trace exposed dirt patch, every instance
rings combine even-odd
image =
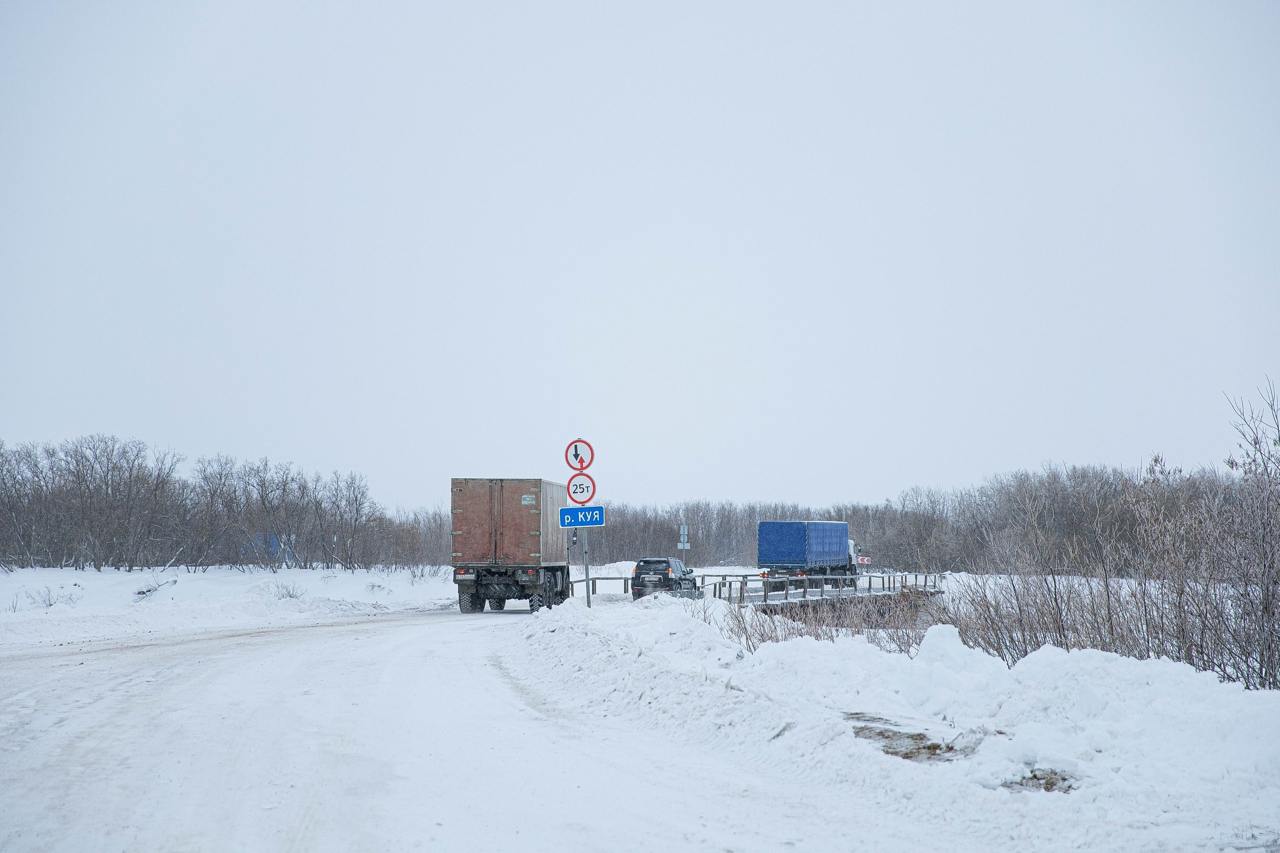
[[[1005,731],[980,728],[961,731],[953,738],[945,740],[904,728],[894,721],[874,715],[857,712],[845,712],[844,719],[854,724],[854,732],[857,736],[874,742],[886,754],[917,762],[947,762],[971,756],[988,736],[1006,736]],[[1020,791],[1039,791],[1067,793],[1078,786],[1078,780],[1065,772],[1051,768],[1033,767],[1023,777],[1003,783],[1004,788]]]
[[[849,712],[844,715],[846,720],[855,723],[854,732],[857,736],[874,742],[887,754],[914,761],[924,762],[949,761],[971,755],[983,738],[961,736],[946,742],[933,738],[924,733],[905,730],[892,721],[881,717],[857,712]]]
[[[1076,788],[1077,780],[1064,772],[1049,768],[1033,768],[1026,777],[1004,783],[1003,787],[1013,790],[1040,790],[1048,792],[1059,792],[1066,793]]]

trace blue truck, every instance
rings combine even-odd
[[[820,575],[846,577],[857,573],[856,545],[849,539],[849,531],[847,522],[827,521],[759,521],[758,526],[758,553],[757,566],[771,578],[782,578]]]

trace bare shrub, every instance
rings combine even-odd
[[[715,605],[709,598],[689,604],[691,614],[718,628],[723,635],[752,653],[763,644],[802,637],[833,641],[837,638],[861,635],[882,649],[914,655],[930,625],[938,624],[944,613],[943,608],[929,597],[906,592],[827,601],[819,605],[791,607],[785,616],[767,613],[754,606]]]
[[[151,580],[141,588],[135,591],[135,600],[140,601],[145,600],[162,588],[169,586],[176,585],[178,578],[170,578],[163,581],[153,576]]]
[[[53,592],[49,586],[46,586],[41,589],[34,592],[30,591],[25,591],[29,602],[34,606],[47,609],[52,607],[58,600],[57,594]]]
[[[797,608],[788,614],[787,622],[797,627],[798,635],[833,641],[836,637],[860,635],[884,650],[914,655],[929,627],[940,622],[943,610],[931,597],[907,591],[889,595],[866,596],[839,600],[817,606]]]
[[[411,586],[428,578],[436,578],[447,572],[448,567],[441,565],[417,565],[406,567],[409,573]]]
[[[301,586],[293,582],[275,581],[272,588],[275,596],[277,600],[292,599],[301,599],[305,593]]]
[[[1239,401],[1232,406],[1237,417],[1236,430],[1240,439],[1239,454],[1227,460],[1228,466],[1242,477],[1237,500],[1212,518],[1217,536],[1211,542],[1226,575],[1233,579],[1228,610],[1230,621],[1223,627],[1237,652],[1234,663],[1246,685],[1280,689],[1280,401],[1273,383],[1269,382],[1261,392],[1261,407]]]
[[[718,628],[724,637],[740,645],[748,652],[754,653],[763,643],[781,641],[801,634],[784,620],[763,613],[751,606],[741,607],[726,605],[718,616],[711,609],[711,600],[703,599],[688,605],[695,615]]]
[[[34,591],[28,590],[22,590],[31,606],[48,609],[60,603],[75,604],[81,597],[79,584],[72,584],[72,588],[68,591],[61,588],[55,592],[48,585]],[[16,611],[16,607],[12,608]]]
[[[1095,648],[1139,658],[1168,658],[1253,688],[1280,689],[1280,400],[1270,383],[1262,393],[1262,408],[1235,403],[1241,450],[1227,463],[1237,477],[1204,472],[1187,475],[1155,456],[1143,477],[1125,486],[1127,512],[1135,521],[1132,532],[1122,535],[1103,529],[1098,550],[1047,568],[1035,548],[1043,529],[1041,519],[1026,518],[1019,539],[993,541],[991,552],[1001,554],[1007,575],[972,577],[950,590],[947,620],[956,625],[965,642],[992,652],[1011,664],[1049,643],[1066,649]]]

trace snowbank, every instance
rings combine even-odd
[[[591,573],[593,578],[608,577],[630,577],[634,570],[635,561],[623,561],[597,565],[591,565]],[[571,577],[575,579],[585,578],[585,567],[580,564],[570,565]]]
[[[1280,836],[1280,694],[1249,692],[1177,663],[1128,659],[1102,652],[1041,649],[1010,669],[993,656],[965,647],[949,625],[931,628],[916,659],[884,652],[856,637],[827,643],[805,638],[767,645],[748,655],[715,626],[728,612],[720,602],[682,602],[660,596],[587,610],[579,599],[529,620],[521,668],[541,688],[582,712],[658,728],[794,775],[795,784],[847,790],[860,809],[909,810],[942,817],[955,838],[942,846],[1011,849],[1159,849],[1276,843]],[[1043,790],[1048,777],[1059,790]]]
[[[0,650],[20,647],[198,633],[216,630],[282,626],[456,605],[456,591],[448,574],[414,580],[408,572],[336,572],[287,570],[276,573],[215,568],[203,572],[169,571],[102,572],[49,569],[24,569],[0,574]]]

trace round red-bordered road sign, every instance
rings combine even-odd
[[[596,486],[593,478],[584,472],[580,472],[573,475],[565,486],[569,500],[578,505],[586,505],[594,499],[596,494]]]
[[[589,442],[579,438],[572,441],[567,445],[564,453],[566,462],[571,469],[581,472],[590,467],[594,460],[594,450]]]

